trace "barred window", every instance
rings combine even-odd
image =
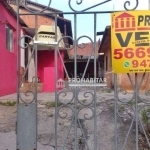
[[[8,51],[13,52],[13,48],[14,46],[13,41],[14,43],[13,29],[8,25],[6,25],[6,48]]]

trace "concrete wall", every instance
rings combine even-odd
[[[14,32],[14,50],[13,52],[9,52],[6,48],[6,31],[5,27],[6,23],[0,23],[0,37],[1,41],[0,52],[0,96],[1,96],[14,93],[17,91],[16,81],[17,77],[17,70],[16,59],[17,61],[16,50],[17,35],[16,26],[16,20],[1,4],[0,2],[0,21],[5,22],[5,21],[13,28]]]

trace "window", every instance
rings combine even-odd
[[[108,56],[106,56],[106,72],[108,69]]]
[[[8,25],[6,25],[6,49],[11,52],[13,52],[13,41],[14,43],[13,36],[13,29]]]

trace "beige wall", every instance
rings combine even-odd
[[[118,87],[128,90],[133,90],[132,86],[128,77],[127,74],[118,74],[118,78],[120,78],[120,80],[118,84]],[[146,73],[146,74],[141,87],[140,90],[141,92],[145,92],[144,91],[149,89],[150,87],[150,73]],[[138,84],[139,86],[143,73],[138,73]],[[133,73],[131,74],[130,74],[133,84],[135,83],[135,74]]]

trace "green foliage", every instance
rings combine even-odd
[[[132,106],[135,105],[135,102],[131,101],[129,101],[128,104]]]
[[[142,119],[143,123],[148,124],[148,119],[149,119],[147,115],[148,112],[150,112],[150,107],[149,109],[145,109],[141,111]]]
[[[57,103],[53,102],[49,102],[47,103],[46,104],[46,105],[48,108],[53,107],[55,107],[55,104]],[[62,105],[62,103],[58,102],[57,105],[58,107]]]
[[[125,106],[120,106],[118,112],[122,112],[125,108]]]
[[[86,99],[83,99],[82,102],[85,103],[86,101]]]
[[[79,110],[80,108],[79,104],[78,106],[77,104],[76,109]]]
[[[15,106],[16,104],[16,102],[15,101],[11,102],[12,101],[9,101],[5,102],[0,102],[0,105],[5,106]]]
[[[107,93],[111,93],[111,90],[109,89],[106,90]]]

